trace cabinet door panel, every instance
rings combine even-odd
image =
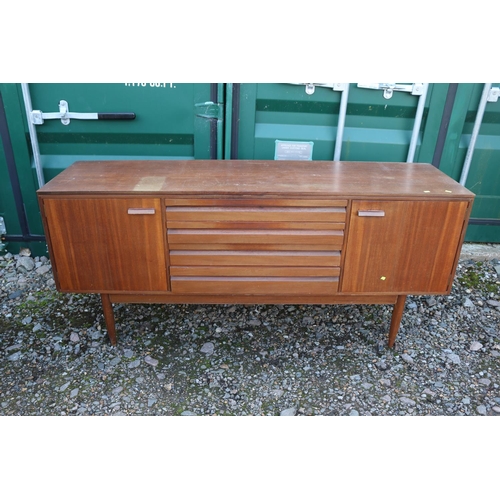
[[[161,204],[159,199],[122,198],[116,199],[44,199],[44,210],[51,243],[52,257],[55,264],[60,291],[167,291],[166,261],[164,248]]]
[[[352,206],[349,233],[347,241],[345,261],[341,288],[343,292],[420,293],[443,293],[448,291],[450,280],[454,273],[454,261],[459,248],[468,202],[426,201],[353,201]]]

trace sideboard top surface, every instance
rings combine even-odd
[[[395,196],[426,198],[473,198],[473,193],[431,165],[422,163],[295,161],[241,160],[146,160],[142,161],[102,161],[76,162],[38,190],[40,194],[64,194],[73,195],[98,194],[210,196],[216,195],[255,196],[329,197],[334,196],[391,197]]]

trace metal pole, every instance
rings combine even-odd
[[[459,183],[463,186],[465,186],[467,179],[472,158],[474,151],[475,145],[483,117],[487,101],[488,95],[492,85],[491,83],[486,83],[484,86],[477,113],[475,122],[470,141],[463,166],[461,175]]]
[[[420,130],[423,114],[425,108],[425,104],[428,88],[428,84],[424,82],[422,94],[420,95],[417,107],[415,119],[407,158],[407,162],[409,163],[413,162]]]
[[[233,83],[226,83],[225,109],[225,122],[224,155],[224,159],[231,159],[232,127],[232,121],[233,99]]]
[[[32,106],[28,83],[21,84],[27,119],[28,126],[32,147],[35,166],[38,182],[39,187],[41,187],[45,184],[41,162],[41,159],[38,142],[36,129],[31,119]]]
[[[339,115],[336,140],[335,145],[334,156],[333,160],[338,161],[340,160],[344,129],[349,89],[349,84],[347,83],[342,91],[340,106],[339,111]]]

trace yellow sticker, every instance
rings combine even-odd
[[[383,275],[380,279],[384,281],[385,279],[386,281],[386,277],[384,276]]]
[[[429,190],[425,190],[424,193],[430,193],[430,191]]]
[[[452,193],[452,191],[450,190],[445,190],[446,193]]]

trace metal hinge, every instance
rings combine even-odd
[[[500,95],[500,88],[498,87],[492,87],[488,93],[487,102],[497,102]]]
[[[347,89],[348,83],[289,83],[292,85],[305,85],[305,92],[309,95],[314,94],[316,87],[330,88],[335,91],[343,91]]]
[[[60,119],[62,124],[69,125],[71,119],[86,120],[132,120],[136,117],[135,113],[86,113],[70,112],[68,102],[62,99],[59,103],[59,112],[44,113],[39,110],[35,110],[31,111],[31,120],[34,125],[42,125],[46,119]]]
[[[383,98],[390,99],[392,96],[394,91],[408,92],[414,95],[422,95],[424,90],[424,83],[417,83],[406,85],[407,84],[385,83],[359,83],[356,85],[360,88],[365,88],[379,90],[384,90]]]
[[[194,108],[199,108],[200,113],[196,113],[196,116],[201,117],[207,119],[211,119],[222,120],[224,111],[223,105],[219,103],[215,103],[211,101],[208,101],[204,103],[196,103]]]

